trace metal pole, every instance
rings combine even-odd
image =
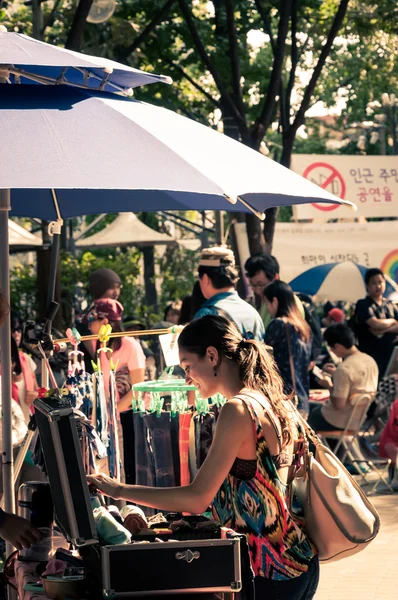
[[[53,238],[51,253],[51,258],[50,269],[48,290],[47,301],[47,306],[55,300],[55,294],[57,273],[58,259],[59,255],[60,241],[60,234],[54,233]]]
[[[2,437],[3,441],[2,456],[2,472],[4,505],[6,512],[15,513],[13,459],[12,432],[12,390],[11,375],[12,371],[11,354],[11,337],[10,318],[8,315],[0,329],[1,367],[2,374],[1,381],[2,405]],[[0,268],[0,287],[7,302],[10,303],[9,270],[8,216],[10,209],[10,190],[0,189],[0,255],[1,259]],[[7,542],[6,549],[7,557],[13,550],[13,546]]]

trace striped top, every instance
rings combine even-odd
[[[245,534],[248,541],[251,563],[255,575],[274,580],[286,580],[299,576],[307,571],[310,561],[316,555],[316,550],[304,533],[302,522],[292,516],[289,506],[289,488],[280,478],[272,456],[267,446],[260,419],[255,405],[260,406],[247,395],[238,396],[244,402],[252,418],[256,438],[257,458],[257,469],[253,478],[248,480],[239,479],[230,473],[226,478],[213,501],[213,517],[223,525],[238,533]]]

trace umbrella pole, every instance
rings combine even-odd
[[[2,437],[3,441],[2,456],[2,467],[3,489],[4,507],[7,512],[15,512],[13,462],[12,431],[12,391],[11,374],[12,370],[11,357],[11,336],[10,319],[8,315],[0,329],[1,364],[2,374],[1,381],[2,403]],[[9,276],[9,253],[8,230],[8,216],[10,209],[10,190],[0,189],[0,255],[1,259],[0,268],[0,287],[8,303],[10,299]],[[7,543],[6,550],[8,556],[12,551],[12,545]]]
[[[49,307],[51,303],[55,301],[55,296],[56,282],[58,261],[60,245],[60,233],[54,233],[53,238],[51,253],[51,258],[49,279],[47,301],[47,307]]]

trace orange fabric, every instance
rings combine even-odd
[[[186,412],[179,415],[179,444],[180,466],[180,474],[181,486],[189,485],[191,482],[189,464],[189,438],[190,424],[192,417],[192,412]]]

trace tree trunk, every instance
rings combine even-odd
[[[76,51],[79,51],[83,42],[85,25],[86,25],[86,20],[94,0],[79,0],[78,6],[77,6],[73,20],[70,31],[69,31],[66,43],[65,48]]]
[[[158,309],[158,303],[157,292],[155,282],[155,267],[154,250],[154,246],[147,246],[143,248],[144,268],[145,296],[145,300],[146,304],[150,307],[156,312]]]
[[[292,154],[293,152],[293,148],[295,137],[295,131],[291,131],[290,129],[285,133],[283,135],[283,142],[282,140],[283,147],[281,156],[280,160],[280,164],[288,168],[290,168]]]
[[[266,247],[261,225],[261,221],[258,217],[251,213],[246,213],[246,222],[247,232],[249,244],[250,253],[252,254],[266,251]]]
[[[265,214],[266,218],[263,224],[263,231],[265,242],[265,251],[270,254],[272,254],[273,243],[275,228],[278,212],[278,208],[274,207],[266,210]]]

